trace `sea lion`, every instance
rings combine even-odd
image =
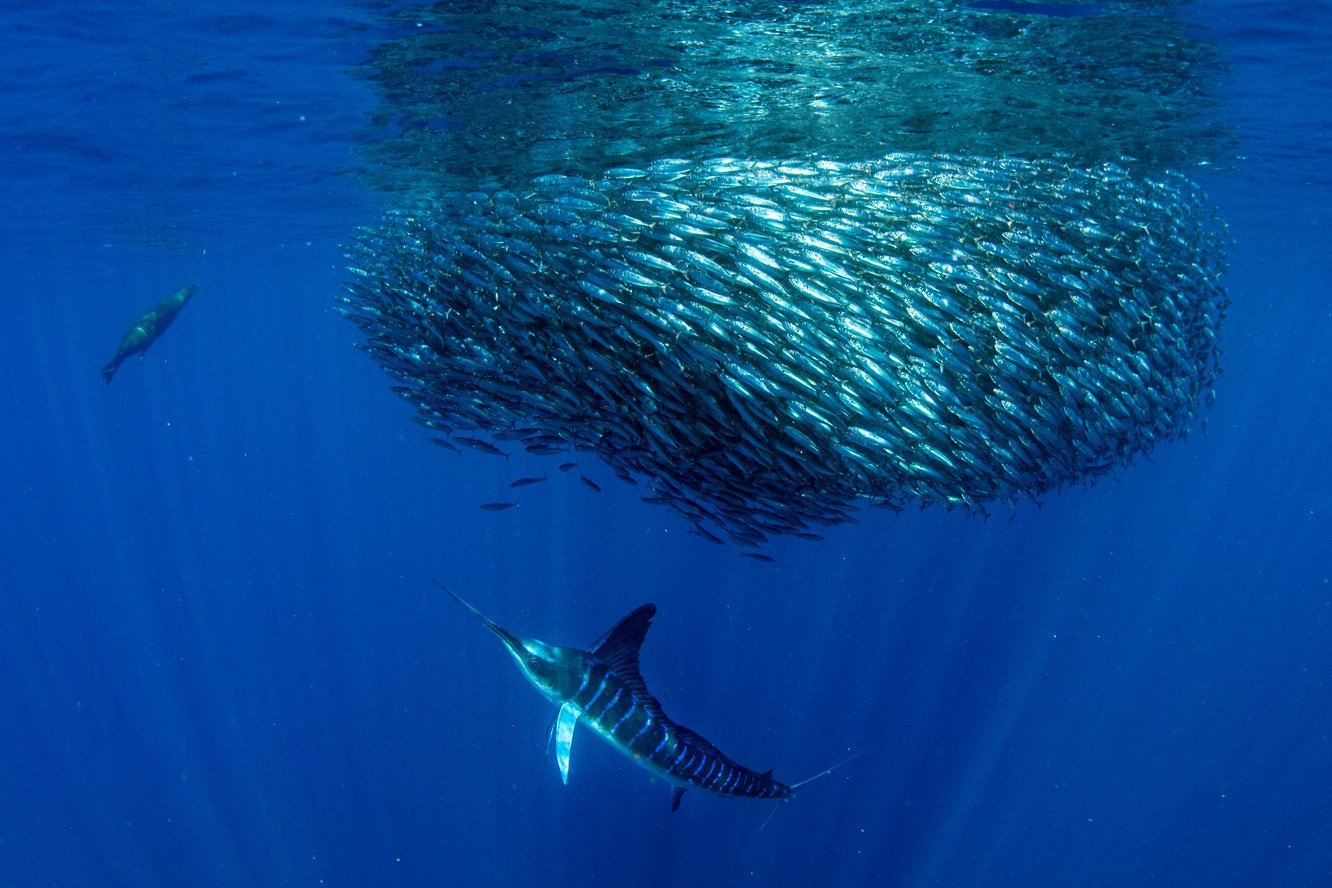
[[[157,304],[138,319],[125,333],[113,358],[101,371],[108,385],[123,360],[134,354],[146,354],[147,350],[170,325],[197,288],[193,283],[183,287],[170,297]]]

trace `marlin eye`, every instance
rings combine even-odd
[[[527,659],[527,664],[529,668],[536,669],[540,665],[540,661],[537,657],[533,656],[529,656]]]

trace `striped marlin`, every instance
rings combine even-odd
[[[761,799],[783,799],[791,796],[795,787],[774,780],[772,770],[760,773],[736,763],[699,734],[668,719],[656,698],[649,692],[639,670],[639,652],[657,607],[647,603],[631,612],[587,650],[559,646],[516,635],[503,628],[436,580],[436,584],[476,615],[503,642],[527,679],[560,708],[553,727],[556,756],[562,779],[567,784],[573,733],[580,719],[617,750],[672,784],[672,811],[678,809],[684,791],[694,787],[726,796]]]

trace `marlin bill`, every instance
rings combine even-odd
[[[639,652],[657,607],[645,603],[621,620],[588,650],[554,645],[514,634],[503,628],[436,580],[437,584],[477,616],[503,643],[526,678],[560,709],[554,725],[555,752],[562,779],[567,783],[574,730],[580,719],[614,748],[672,784],[672,811],[678,809],[683,792],[693,787],[726,796],[759,799],[786,799],[799,784],[788,785],[774,779],[772,769],[761,773],[738,764],[697,733],[668,719],[657,699],[648,690],[639,670]]]

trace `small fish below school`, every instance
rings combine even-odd
[[[518,506],[520,501],[505,501],[484,503],[479,506],[481,510],[494,512],[507,510]]]
[[[184,306],[193,295],[197,288],[196,284],[187,284],[171,296],[155,305],[140,317],[125,333],[111,361],[100,370],[108,385],[122,363],[129,356],[136,354],[145,355],[151,346],[171,324]]]
[[[794,789],[828,773],[840,764],[804,781],[788,785],[774,779],[772,769],[761,773],[738,764],[700,735],[668,719],[657,699],[649,692],[639,669],[639,652],[656,611],[654,604],[643,604],[619,622],[587,650],[555,645],[513,634],[436,580],[436,584],[470,611],[502,641],[526,678],[560,708],[553,727],[556,758],[563,782],[568,783],[572,738],[580,719],[619,752],[672,784],[672,811],[677,810],[684,792],[693,787],[729,797],[778,800],[792,797]]]
[[[480,452],[490,455],[499,456],[508,459],[508,454],[491,443],[487,441],[473,437],[463,436],[455,436],[453,440]]]

